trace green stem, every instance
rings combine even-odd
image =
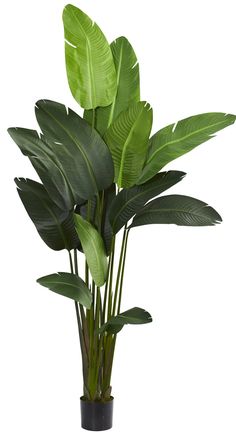
[[[95,109],[92,109],[92,128],[95,128],[96,124],[96,114]]]
[[[129,232],[129,228],[126,232],[125,243],[124,248],[123,261],[121,273],[120,285],[119,292],[119,296],[118,305],[117,314],[121,313],[120,312],[121,302],[122,297],[123,283],[124,276],[125,264],[127,251],[127,247]]]
[[[76,314],[77,321],[79,334],[81,350],[82,361],[83,373],[84,383],[87,378],[87,374],[88,358],[87,353],[85,340],[84,338],[82,325],[81,320],[81,315],[79,312],[79,306],[77,301],[74,301]],[[74,274],[74,270],[72,257],[70,251],[68,251],[69,255],[70,269],[72,274]],[[75,261],[75,268],[76,272],[78,266],[76,262]]]
[[[82,329],[83,337],[85,345],[85,349],[87,357],[88,360],[89,339],[88,330],[87,320],[85,314],[84,307],[80,304],[79,303],[80,315],[82,323]],[[79,276],[78,268],[77,249],[74,249],[74,266],[75,274]],[[78,303],[77,306],[78,308]]]
[[[108,273],[105,288],[104,299],[103,303],[103,307],[102,324],[104,324],[106,315],[107,308],[108,292],[108,288],[109,290],[109,301],[111,301],[111,296],[110,294],[112,290],[113,269],[114,263],[115,243],[115,236],[112,237],[111,248],[111,252],[109,257],[108,268]]]
[[[112,311],[112,315],[119,314],[120,312],[123,284],[125,265],[127,250],[128,237],[129,233],[129,229],[125,226],[123,236],[121,248],[118,268],[117,275],[115,292]],[[105,335],[104,338],[104,373],[102,388],[102,394],[106,399],[107,391],[109,397],[109,391],[112,371],[114,355],[116,343],[116,339],[117,335]],[[118,297],[118,307],[116,313],[117,299]]]
[[[70,265],[71,272],[73,275],[74,271],[72,258],[71,253],[69,250],[68,250]]]
[[[121,248],[119,262],[117,275],[115,291],[114,296],[113,306],[112,311],[112,316],[114,316],[116,311],[116,307],[119,289],[120,282],[122,269],[124,253],[125,248],[126,234],[127,231],[125,226],[124,230],[123,235]]]

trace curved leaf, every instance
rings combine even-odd
[[[113,184],[104,191],[103,212],[101,229],[101,233],[106,250],[107,257],[110,253],[111,245],[113,233],[109,218],[109,207],[116,194],[115,184]],[[98,226],[96,214],[97,198],[93,196],[93,199],[89,200],[89,221],[97,228]],[[75,210],[75,213],[81,215],[84,219],[88,219],[88,201],[86,203],[80,206],[78,205]]]
[[[144,167],[141,175],[137,183],[141,184],[150,179],[167,164],[173,160],[192,150],[192,149],[214,137],[214,133],[234,123],[236,118],[235,115],[220,113],[206,113],[204,114],[197,115],[181,120],[176,124],[172,124],[162,129],[152,136],[149,142],[149,147],[147,160]]]
[[[61,210],[55,203],[53,203],[43,185],[32,180],[20,178],[15,180],[18,189],[17,190],[23,204],[29,216],[33,222],[39,234],[45,243],[53,250],[60,250],[65,249],[69,250],[78,246],[79,242],[74,226],[73,214],[70,212]]]
[[[104,35],[98,25],[91,20],[84,12],[74,6],[69,4],[64,8],[63,17],[65,37],[65,50],[67,74],[69,85],[73,96],[82,107],[88,109],[92,109],[98,106],[106,106],[112,103],[116,90],[116,74],[112,55],[110,47]]]
[[[136,307],[133,308],[128,310],[116,316],[111,317],[109,321],[102,326],[98,331],[98,333],[103,333],[106,331],[110,334],[115,334],[119,332],[123,327],[126,324],[144,324],[152,322],[152,318],[150,314],[151,313],[149,313],[143,309]]]
[[[78,302],[84,306],[88,309],[90,309],[92,301],[92,295],[85,283],[80,277],[74,274],[70,273],[62,272],[49,275],[37,279],[37,283],[49,289],[54,292],[67,297],[74,300]]]
[[[109,210],[109,216],[111,225],[114,233],[117,233],[132,217],[136,213],[144,206],[146,202],[153,198],[177,183],[182,180],[185,175],[185,173],[178,171],[161,172],[155,176],[149,181],[142,185],[136,186],[129,188],[121,190],[111,203]]]
[[[57,205],[59,207],[64,210],[71,210],[75,202],[73,195],[69,188],[66,177],[60,165],[48,144],[38,135],[37,131],[23,128],[9,128],[8,132],[14,141],[18,146],[24,155],[28,156],[32,164],[37,172],[47,191],[50,197]]]
[[[74,214],[75,224],[77,233],[79,237],[92,276],[94,281],[97,286],[101,286],[105,283],[107,276],[107,261],[105,249],[104,244],[102,238],[98,232],[92,224],[81,217],[80,215]]]
[[[92,110],[86,110],[84,113],[84,118],[92,125],[95,121],[95,126],[98,132],[103,136],[105,132],[110,125],[118,116],[122,111],[127,110],[130,105],[134,102],[138,102],[140,99],[140,91],[139,68],[136,55],[131,45],[127,39],[122,36],[111,43],[111,49],[113,56],[117,77],[117,91],[112,103],[112,104],[106,107],[97,107],[94,114]]]
[[[148,140],[152,125],[152,110],[149,104],[145,102],[139,102],[131,105],[127,111],[122,112],[119,116],[111,125],[105,134],[104,138],[111,152],[115,168],[115,180],[119,187],[129,187],[134,185],[141,173],[146,156],[148,144]]]
[[[221,222],[222,220],[219,214],[211,207],[201,201],[191,197],[180,195],[170,195],[157,198],[150,202],[136,214],[130,227],[134,227],[149,224],[175,224],[181,226],[211,226]]]
[[[112,184],[114,176],[114,169],[111,155],[107,146],[96,130],[92,128],[89,124],[78,115],[70,109],[67,110],[63,104],[48,100],[41,100],[36,103],[35,111],[38,123],[48,142],[52,149],[55,156],[60,163],[67,178],[70,188],[77,203],[80,198],[86,199],[91,198],[100,191],[108,187]]]

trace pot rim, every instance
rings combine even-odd
[[[113,396],[110,396],[110,398],[106,400],[89,400],[84,397],[86,396],[82,396],[80,397],[80,401],[81,401],[85,403],[96,404],[104,404],[108,403],[113,402],[114,398]]]

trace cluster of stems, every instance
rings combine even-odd
[[[80,304],[75,301],[75,306],[78,325],[82,359],[84,386],[84,397],[89,400],[94,401],[105,401],[110,399],[111,395],[111,377],[116,340],[116,335],[108,332],[99,333],[99,328],[112,317],[120,314],[125,263],[129,229],[124,227],[122,240],[118,256],[118,264],[114,267],[115,261],[116,235],[112,237],[110,254],[108,260],[108,270],[105,285],[101,288],[96,285],[93,280],[87,263],[85,258],[85,268],[84,279],[86,284],[91,291],[92,295],[92,304],[90,309],[86,309]],[[78,268],[77,249],[75,249],[73,255],[69,251],[70,267],[72,273],[79,275]],[[98,230],[102,230],[99,222],[99,216],[102,216],[103,200],[103,195],[97,199],[97,212]],[[89,219],[89,203],[88,201],[87,219]]]

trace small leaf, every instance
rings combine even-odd
[[[75,6],[69,4],[64,8],[63,17],[65,36],[65,49],[66,63],[68,82],[73,96],[82,108],[91,109],[101,106],[108,106],[113,100],[116,90],[116,75],[115,68],[110,46],[100,28],[83,12]]]
[[[152,110],[147,102],[139,102],[131,105],[126,111],[122,112],[105,133],[104,138],[111,152],[115,169],[115,180],[119,187],[129,187],[135,184],[141,173],[146,157],[148,144],[148,140],[152,125]]]
[[[91,125],[95,120],[95,126],[98,132],[103,136],[105,132],[110,125],[118,116],[121,112],[127,110],[131,104],[140,100],[139,66],[134,50],[128,40],[122,36],[111,43],[111,49],[113,56],[117,77],[117,91],[114,97],[112,104],[106,107],[100,107],[96,108],[95,113],[91,110],[85,110],[84,117]]]
[[[150,180],[143,185],[135,186],[128,188],[122,189],[112,202],[110,206],[109,211],[110,222],[114,233],[117,233],[132,217],[136,213],[144,206],[146,202],[153,198],[177,183],[185,176],[185,173],[178,171],[161,172],[155,176]]]
[[[191,197],[180,195],[170,195],[157,198],[150,202],[145,206],[136,214],[130,227],[133,227],[150,224],[175,224],[181,226],[211,226],[221,222],[222,220],[219,214],[211,207],[201,201]]]
[[[73,212],[60,209],[55,203],[53,203],[43,185],[30,179],[19,178],[14,180],[18,188],[17,190],[23,204],[29,216],[33,222],[39,234],[43,240],[51,249],[55,250],[70,249],[75,248],[80,244],[74,226]]]
[[[72,299],[78,302],[84,306],[88,309],[90,309],[92,301],[92,295],[85,283],[80,277],[74,274],[70,273],[62,272],[53,274],[42,277],[37,280],[38,283],[54,292]]]
[[[197,146],[211,139],[215,133],[235,122],[236,116],[222,113],[205,113],[203,114],[197,115],[181,120],[176,124],[172,124],[160,130],[150,139],[149,144],[148,156],[141,175],[137,183],[141,184],[148,180],[158,172],[167,164],[173,160],[192,150]]]
[[[149,313],[143,309],[136,307],[133,308],[128,310],[116,316],[111,317],[109,321],[102,326],[98,331],[98,333],[103,333],[106,331],[110,334],[115,334],[119,332],[123,327],[126,324],[144,324],[152,322],[152,318],[150,314],[151,313]]]
[[[104,244],[102,238],[94,226],[80,216],[81,215],[74,214],[75,224],[77,233],[79,237],[91,274],[96,285],[100,287],[105,283],[107,276],[107,261],[105,249]]]

